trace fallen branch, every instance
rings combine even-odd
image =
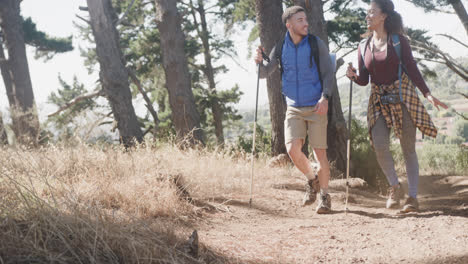
[[[54,116],[78,103],[78,102],[83,100],[92,98],[100,96],[102,96],[104,92],[102,91],[104,90],[100,90],[100,91],[93,93],[85,95],[79,96],[75,98],[68,103],[61,107],[55,112],[48,115],[48,117]]]

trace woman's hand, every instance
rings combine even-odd
[[[348,66],[347,70],[346,75],[349,79],[354,80],[354,81],[357,80],[358,76],[356,73],[356,69],[353,67],[352,63],[349,63]]]
[[[437,110],[440,110],[439,107],[440,106],[445,109],[448,109],[448,106],[444,103],[439,100],[435,97],[433,97],[430,93],[426,95],[426,97],[433,106],[437,108]]]

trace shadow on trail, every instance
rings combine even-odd
[[[305,190],[305,184],[293,183],[281,183],[277,184],[274,184],[273,183],[272,188],[280,190],[290,190],[304,192]]]
[[[440,259],[441,258],[431,259],[424,259],[419,263],[432,264],[446,263],[457,264],[464,264],[468,263],[468,254],[464,255],[454,256],[447,257]]]
[[[416,213],[403,214],[399,214],[397,209],[391,213],[376,213],[371,210],[367,211],[363,210],[351,210],[347,213],[355,214],[376,219],[386,218],[391,219],[405,218],[409,217],[422,218],[428,218],[440,216],[455,216],[468,218],[468,176],[445,176],[433,175],[431,176],[421,176],[420,179],[419,191],[420,212]],[[367,188],[350,188],[350,207],[362,207],[372,209],[381,209],[385,207],[386,198],[369,187]],[[305,192],[304,184],[292,183],[273,184],[271,188],[288,191],[296,191]],[[334,197],[340,197],[344,195],[346,187],[339,185],[331,188],[335,194],[340,194]],[[407,184],[404,180],[402,184],[404,192],[407,193]],[[333,211],[333,214],[340,214],[345,213],[343,210]],[[401,202],[402,206],[406,198],[403,198]]]
[[[271,208],[263,205],[265,202],[258,198],[253,200],[251,206],[248,201],[243,201],[234,199],[230,199],[222,197],[216,197],[209,200],[210,202],[201,200],[193,200],[192,203],[196,206],[201,208],[206,209],[207,212],[214,213],[218,211],[223,211],[227,211],[230,209],[224,210],[221,208],[220,210],[220,206],[232,206],[237,207],[259,211],[264,214],[276,217],[290,218],[291,216],[287,214],[281,210]],[[214,206],[210,201],[216,203]]]
[[[396,211],[392,214],[382,213],[374,213],[366,211],[360,210],[348,210],[348,214],[353,214],[367,217],[375,219],[392,219],[411,218],[409,217],[416,218],[430,218],[440,216],[453,216],[468,217],[468,209],[454,210],[449,209],[447,210],[436,210],[438,211],[430,210],[422,210],[416,213],[411,213],[401,214]],[[345,214],[344,209],[339,211],[334,211],[335,214]]]

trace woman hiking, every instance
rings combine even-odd
[[[416,93],[415,86],[419,89],[426,99],[436,108],[442,107],[446,109],[449,108],[431,94],[414,60],[408,39],[405,37],[401,15],[394,10],[394,3],[390,0],[372,0],[368,9],[366,19],[368,31],[364,34],[365,38],[358,46],[359,76],[351,64],[347,70],[346,76],[359,85],[364,86],[371,82],[371,94],[369,100],[367,118],[370,137],[378,162],[384,173],[390,185],[386,208],[398,208],[402,197],[401,185],[395,170],[394,161],[390,151],[390,129],[393,128],[395,134],[399,139],[405,161],[409,195],[404,204],[401,213],[415,212],[419,210],[419,206],[417,198],[419,171],[418,159],[415,151],[416,133],[416,127],[425,135],[433,137],[437,136],[437,130],[430,117]]]

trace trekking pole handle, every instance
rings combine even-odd
[[[352,69],[353,67],[353,66],[352,62],[349,62],[348,64]],[[355,81],[356,79],[355,75],[354,77],[353,75],[352,80]],[[355,73],[356,73],[356,69],[351,70]]]
[[[262,48],[261,51],[263,59],[269,63],[271,61],[269,57],[264,52]]]

